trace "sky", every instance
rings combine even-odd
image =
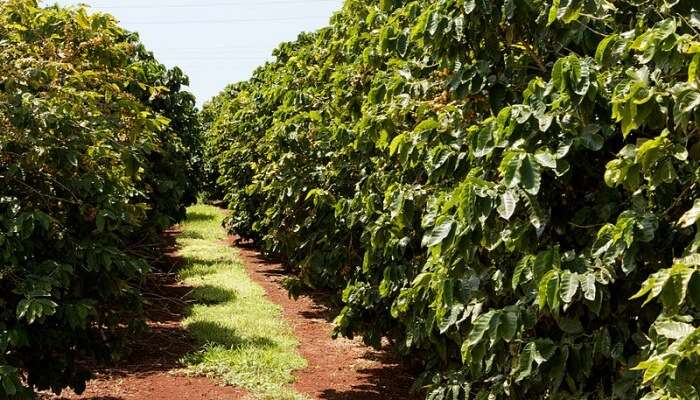
[[[140,33],[141,40],[160,62],[169,67],[178,66],[190,77],[190,90],[194,93],[200,106],[223,89],[228,84],[248,79],[256,67],[271,59],[272,50],[282,42],[295,40],[300,32],[316,30],[327,25],[331,15],[342,8],[343,0],[48,0],[43,3],[64,5],[87,4],[93,10],[110,13],[116,17],[126,29]]]

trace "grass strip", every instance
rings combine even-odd
[[[182,225],[183,232],[177,240],[185,264],[179,273],[185,284],[194,288],[189,299],[194,302],[184,324],[190,335],[202,345],[201,350],[184,357],[183,362],[191,373],[222,379],[225,383],[247,389],[252,399],[305,399],[288,385],[294,381],[293,371],[306,367],[306,361],[298,352],[298,341],[291,328],[282,317],[282,309],[268,300],[263,289],[251,280],[239,259],[236,250],[225,244],[226,233],[221,224],[223,216],[218,208],[198,204],[188,209],[188,219]]]

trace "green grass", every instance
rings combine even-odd
[[[194,374],[211,376],[222,380],[226,383],[246,389],[254,399],[305,399],[288,385],[293,382],[292,371],[306,367],[306,362],[298,352],[298,342],[288,324],[283,320],[281,308],[266,299],[264,290],[250,279],[238,258],[236,251],[222,242],[227,237],[221,225],[223,214],[216,208],[197,204],[188,210],[188,219],[183,225],[183,233],[178,239],[180,254],[186,262],[180,274],[186,285],[194,287],[189,299],[194,301],[190,315],[184,322],[186,329],[202,346],[201,351],[186,356],[183,361],[189,371]]]

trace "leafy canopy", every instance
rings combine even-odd
[[[348,0],[328,27],[279,46],[275,61],[259,68],[251,80],[234,85],[211,103],[205,116],[207,168],[233,212],[227,224],[236,234],[259,241],[268,251],[288,258],[299,279],[288,282],[293,293],[303,285],[336,288],[345,306],[336,319],[337,335],[361,335],[374,346],[387,336],[424,371],[421,382],[431,399],[529,399],[533,398],[700,399],[700,324],[700,229],[700,137],[697,123],[700,112],[700,16],[691,0],[497,0],[392,0],[370,1]]]
[[[140,284],[149,268],[144,259],[154,235],[184,216],[185,206],[194,199],[195,187],[192,170],[196,168],[199,128],[192,95],[179,90],[188,81],[179,70],[168,71],[139,43],[136,35],[121,29],[110,15],[88,14],[84,8],[39,7],[34,0],[9,0],[0,3],[0,398],[31,398],[35,389],[59,392],[68,386],[81,393],[90,374],[79,362],[91,357],[105,362],[117,357],[122,336],[139,328]]]

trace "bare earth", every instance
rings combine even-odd
[[[420,398],[409,394],[410,389],[414,382],[410,374],[388,353],[374,350],[365,346],[358,340],[352,341],[344,339],[332,340],[331,335],[333,327],[330,321],[333,313],[320,301],[308,296],[303,296],[296,300],[290,299],[287,290],[280,284],[286,275],[284,267],[280,264],[268,261],[256,251],[246,246],[237,246],[241,260],[247,268],[252,279],[265,289],[271,301],[283,307],[285,317],[292,327],[301,344],[300,351],[309,364],[308,368],[296,372],[297,382],[293,385],[297,391],[316,399],[339,400],[403,400]],[[235,243],[231,237],[230,242]]]
[[[330,321],[333,312],[316,296],[304,296],[295,301],[289,298],[281,283],[285,275],[284,267],[280,264],[266,260],[255,250],[246,246],[235,246],[233,237],[227,242],[238,249],[241,259],[253,280],[265,289],[270,300],[283,308],[284,315],[300,342],[300,352],[308,361],[309,367],[295,373],[297,380],[293,385],[296,390],[314,399],[339,400],[391,400],[418,399],[408,394],[413,381],[411,375],[390,354],[368,348],[358,341],[331,338],[332,325]],[[217,380],[201,377],[189,377],[182,373],[178,359],[197,348],[180,323],[186,316],[187,305],[184,301],[191,289],[175,279],[176,275],[163,273],[154,277],[147,297],[151,304],[147,309],[149,332],[135,339],[131,345],[132,354],[116,366],[98,371],[96,379],[89,383],[87,391],[81,396],[65,392],[60,397],[44,395],[43,399],[58,400],[88,399],[93,400],[138,400],[243,399],[247,393],[239,388],[222,386]],[[169,254],[171,264],[175,269],[179,261],[174,251]],[[171,236],[180,233],[172,230]]]

